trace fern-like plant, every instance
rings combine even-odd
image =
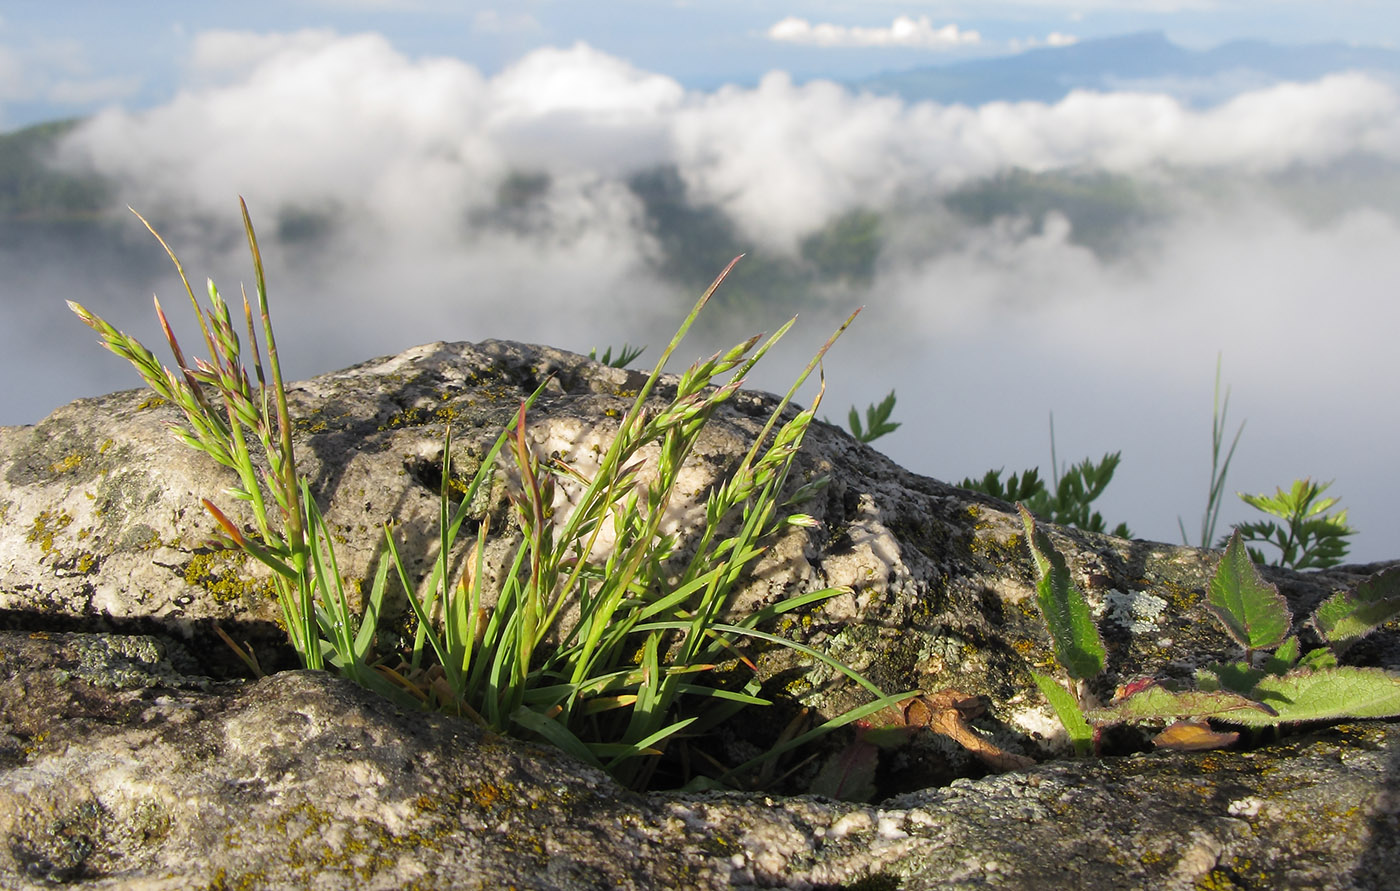
[[[1241,493],[1240,498],[1251,507],[1279,519],[1281,523],[1269,520],[1240,523],[1235,530],[1246,544],[1256,543],[1270,545],[1279,551],[1273,564],[1295,569],[1326,568],[1341,563],[1349,548],[1348,538],[1357,532],[1347,524],[1347,511],[1329,512],[1341,499],[1321,496],[1331,483],[1315,483],[1309,479],[1295,480],[1288,492],[1279,487],[1273,495],[1252,495]],[[1250,546],[1249,553],[1255,563],[1267,562],[1263,551]]]

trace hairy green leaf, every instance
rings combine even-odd
[[[1076,697],[1053,678],[1032,672],[1032,677],[1065,729],[1070,740],[1077,754],[1084,755],[1089,752],[1093,739],[1093,729],[1087,722]]]
[[[1239,694],[1226,690],[1189,690],[1177,692],[1157,684],[1152,684],[1104,708],[1092,709],[1086,715],[1087,721],[1100,725],[1112,725],[1125,722],[1137,722],[1191,718],[1224,718],[1234,721],[1236,716],[1242,714],[1257,714],[1272,719],[1269,707]]]
[[[1258,682],[1269,673],[1263,669],[1250,666],[1243,662],[1215,663],[1198,669],[1195,675],[1197,688],[1206,692],[1224,691],[1237,693],[1244,696],[1250,696]]]
[[[1384,623],[1400,615],[1400,566],[1386,569],[1369,577],[1354,590],[1339,592],[1323,603],[1314,614],[1313,623],[1322,637],[1336,648],[1345,649]]]
[[[1302,668],[1281,676],[1269,676],[1261,679],[1252,695],[1278,713],[1272,716],[1262,712],[1233,712],[1219,716],[1222,720],[1254,727],[1305,721],[1327,721],[1361,718],[1387,718],[1400,716],[1400,674],[1374,668],[1341,666],[1317,670]]]
[[[1291,624],[1291,615],[1286,602],[1274,585],[1265,582],[1249,558],[1237,532],[1232,535],[1211,584],[1207,599],[1207,606],[1221,621],[1232,638],[1249,652],[1276,647],[1284,641]]]
[[[1106,654],[1097,627],[1082,595],[1071,582],[1067,565],[1025,506],[1018,505],[1038,574],[1037,601],[1053,640],[1055,656],[1073,679],[1092,678],[1103,670]]]
[[[1292,669],[1298,661],[1300,653],[1300,645],[1296,636],[1291,634],[1268,659],[1263,667],[1268,674],[1281,675]]]

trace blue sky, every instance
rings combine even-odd
[[[711,0],[524,0],[514,3],[452,3],[435,0],[242,0],[238,3],[171,0],[119,3],[97,0],[12,0],[0,6],[0,129],[53,117],[87,113],[112,102],[138,108],[166,101],[182,82],[195,36],[209,30],[287,31],[325,27],[341,33],[376,32],[408,56],[442,55],[465,59],[489,76],[539,46],[568,46],[579,40],[645,70],[666,74],[689,88],[711,88],[725,82],[753,83],[769,70],[783,69],[801,80],[813,77],[853,78],[881,71],[1007,53],[1051,41],[1102,37],[1143,30],[1164,30],[1172,40],[1197,49],[1244,37],[1281,42],[1338,41],[1400,46],[1400,4],[1382,0],[1091,0],[1071,4],[1054,0],[947,2]],[[901,18],[916,42],[878,41],[878,31],[893,32]],[[834,44],[812,42],[823,26],[841,38]],[[952,34],[960,39],[916,41],[919,33]]]

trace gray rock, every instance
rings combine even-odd
[[[27,630],[0,644],[0,886],[72,881],[117,887],[580,887],[971,887],[1044,887],[1044,879],[1087,887],[1383,887],[1396,835],[1394,727],[1367,723],[1290,737],[1255,752],[1052,761],[1024,773],[983,779],[964,752],[929,734],[881,762],[880,807],[781,797],[633,795],[555,752],[489,736],[453,719],[405,713],[334,678],[300,672],[232,682],[228,650],[210,633],[214,622],[255,646],[265,666],[289,665],[265,580],[248,561],[205,545],[216,529],[198,499],[229,505],[227,471],[175,442],[164,429],[175,412],[136,391],[66,405],[34,427],[0,429],[0,626]],[[833,482],[808,509],[823,525],[791,531],[769,551],[738,600],[743,610],[801,590],[848,584],[854,591],[781,623],[779,630],[860,668],[886,689],[958,689],[989,700],[977,730],[1006,749],[1044,759],[1063,753],[1062,733],[1030,683],[1029,671],[1051,659],[1019,521],[1008,505],[910,473],[832,426],[814,426],[794,474],[799,483],[829,473]],[[425,568],[434,541],[444,422],[454,424],[453,468],[469,474],[522,397],[553,375],[529,422],[536,448],[581,463],[607,440],[643,377],[548,348],[493,342],[424,346],[292,386],[299,461],[338,536],[338,555],[348,576],[368,576],[389,518]],[[1100,616],[1110,664],[1095,693],[1141,675],[1188,676],[1196,665],[1232,654],[1232,646],[1201,605],[1216,558],[1198,550],[1048,528]],[[774,397],[744,392],[721,410],[697,448],[689,491],[700,493],[738,460],[774,405]],[[822,715],[839,713],[866,695],[782,649],[762,654],[761,674]],[[1301,622],[1324,596],[1375,571],[1378,565],[1302,574],[1270,570]],[[1400,669],[1396,631],[1387,627],[1350,652],[1349,661]],[[695,502],[674,506],[677,531],[691,528]],[[502,485],[479,509],[504,516]]]
[[[525,889],[942,888],[1388,888],[1398,856],[1400,726],[1374,723],[1339,726],[1245,753],[1169,754],[1046,763],[1031,770],[913,792],[875,805],[733,793],[636,795],[554,750],[493,736],[462,720],[401,710],[344,680],[314,672],[285,672],[255,683],[186,678],[161,663],[166,644],[144,637],[124,649],[98,635],[0,633],[0,887],[19,890],[67,884],[90,888],[520,888]],[[102,679],[103,657],[119,682]]]

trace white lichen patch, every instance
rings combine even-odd
[[[847,814],[835,821],[825,832],[825,836],[830,839],[841,839],[852,833],[868,832],[872,827],[874,823],[871,816],[867,811],[859,810]]]
[[[1115,589],[1108,592],[1104,597],[1107,618],[1123,627],[1133,634],[1147,633],[1154,629],[1162,614],[1169,604],[1165,599],[1144,591],[1126,592]]]
[[[909,838],[908,833],[903,829],[904,817],[903,812],[883,812],[879,814],[876,824],[876,833],[879,838],[886,841],[893,841]]]
[[[1068,745],[1068,738],[1060,721],[1046,708],[1028,706],[1009,712],[1008,717],[1009,723],[1020,728],[1032,737],[1044,740],[1052,747]]]
[[[1226,811],[1232,816],[1248,818],[1253,818],[1258,815],[1264,803],[1262,799],[1255,797],[1247,797],[1231,801]]]

